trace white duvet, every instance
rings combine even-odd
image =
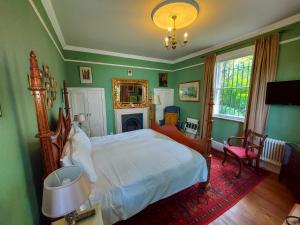
[[[93,162],[98,178],[96,183],[92,185],[92,191],[90,199],[93,204],[98,203],[101,205],[103,219],[105,225],[110,225],[120,220],[127,219],[140,211],[150,204],[180,191],[192,185],[197,182],[205,182],[207,179],[207,167],[205,159],[197,152],[189,148],[174,141],[166,136],[154,131],[150,129],[144,129],[120,134],[94,138],[91,139],[93,148],[92,157]]]

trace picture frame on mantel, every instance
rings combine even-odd
[[[92,83],[93,79],[92,81],[92,71],[91,67],[82,67],[78,68],[80,69],[80,80],[81,84],[88,84]]]
[[[197,81],[193,81],[185,82],[179,84],[179,100],[181,101],[192,102],[196,102],[200,101],[200,82],[198,79]]]

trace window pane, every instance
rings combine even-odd
[[[243,118],[245,117],[248,100],[248,96],[250,79],[252,66],[253,55],[249,55],[244,57],[233,59],[217,63],[215,73],[215,93],[214,100],[215,98],[214,114],[218,114],[222,115],[238,117]]]

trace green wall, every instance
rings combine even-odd
[[[272,105],[270,108],[269,116],[266,129],[266,132],[269,136],[280,139],[295,143],[300,143],[300,106],[276,105]],[[276,79],[277,81],[292,80],[300,80],[300,40],[284,44],[280,46],[280,52]],[[298,37],[300,34],[300,29],[298,31]]]
[[[114,114],[112,105],[111,86],[111,80],[113,77],[124,78],[129,78],[127,75],[127,69],[131,66],[139,66],[163,69],[161,71],[167,70],[176,70],[169,73],[169,87],[175,89],[175,105],[181,106],[181,121],[185,121],[187,117],[197,118],[201,119],[202,109],[202,99],[204,66],[203,61],[205,55],[192,58],[172,65],[168,64],[137,60],[115,57],[69,51],[65,51],[65,57],[68,59],[94,62],[130,65],[121,67],[113,66],[73,62],[66,62],[67,79],[69,86],[75,87],[82,86],[105,87],[108,127],[108,133],[114,132]],[[300,135],[299,137],[300,127],[294,123],[300,118],[300,106],[276,106],[272,105],[270,111],[266,132],[271,137],[286,140],[290,142],[300,142]],[[280,45],[278,64],[278,69],[276,79],[283,80],[300,79],[299,64],[300,50],[300,39],[292,42]],[[241,135],[243,130],[243,123],[216,118],[214,118],[212,136],[217,141],[222,142],[232,135]],[[183,102],[178,100],[178,88],[180,82],[200,80],[200,92],[201,94],[199,102]],[[143,69],[133,69],[133,74],[132,79],[148,79],[150,90],[158,86],[158,74],[160,71]],[[281,34],[281,41],[286,40],[300,36],[300,22],[278,30]],[[94,83],[92,84],[80,84],[79,75],[79,66],[88,66],[92,66]],[[255,38],[254,38],[217,50],[217,54],[220,54],[241,48],[249,46],[254,44]],[[191,67],[188,66],[201,64]],[[185,67],[190,68],[181,69]]]
[[[269,116],[267,123],[266,132],[270,138],[271,137],[296,143],[300,143],[300,127],[297,123],[300,119],[300,106],[279,106],[271,105]],[[300,39],[280,45],[279,53],[278,66],[276,80],[287,80],[300,79]],[[243,131],[243,123],[216,118],[214,118],[212,135],[215,141],[222,142],[232,135],[241,135]],[[204,65],[201,65],[194,67],[174,72],[176,87],[175,93],[178,93],[178,86],[180,82],[196,80],[200,79],[201,93],[203,88],[203,73]],[[178,102],[178,95],[175,95],[175,103],[180,106],[183,112],[181,120],[185,121],[187,115],[196,118],[201,118],[201,113],[202,101],[195,103]],[[295,24],[282,28],[279,31],[281,35],[281,41],[286,40],[300,36],[300,23],[295,23]],[[248,46],[253,45],[255,38],[224,48],[215,51],[219,54]],[[198,56],[193,58],[176,64],[174,69],[185,67],[203,62],[203,56]]]
[[[32,48],[37,54],[40,64],[45,63],[49,65],[51,72],[57,80],[60,90],[63,79],[67,79],[68,86],[101,87],[105,88],[108,125],[108,133],[114,132],[114,116],[111,93],[112,89],[111,78],[128,78],[127,73],[128,67],[133,69],[132,79],[149,79],[149,91],[158,86],[158,73],[183,67],[203,62],[203,57],[199,56],[174,65],[109,56],[103,56],[94,54],[66,51],[62,52],[67,61],[63,61],[52,41],[42,25],[30,4],[27,0],[0,1],[0,30],[3,31],[0,36],[0,102],[3,114],[0,118],[0,170],[0,219],[7,224],[19,224],[26,225],[39,224],[40,206],[42,183],[42,165],[39,141],[34,137],[37,129],[33,100],[27,89],[27,75],[29,71],[28,53]],[[300,118],[300,106],[272,106],[267,125],[267,132],[269,136],[294,142],[300,142],[300,127],[297,122]],[[175,104],[180,106],[182,110],[182,122],[187,116],[201,118],[202,101],[194,103],[178,101],[178,87],[180,82],[200,80],[201,96],[203,87],[203,73],[204,65],[197,66],[169,73],[169,87],[175,89]],[[300,39],[280,46],[277,80],[283,80],[300,79]],[[221,142],[229,136],[241,133],[242,129],[242,123],[219,119],[215,119],[213,126],[213,136],[216,140]],[[79,77],[79,66],[92,66],[93,84],[80,85]],[[300,36],[300,22],[283,29],[281,39],[285,40]],[[62,49],[39,0],[33,1],[57,44],[58,48],[62,51]],[[253,44],[253,39],[218,50],[217,54]],[[61,96],[59,95],[53,109],[48,111],[51,119],[56,118],[59,106],[61,106]],[[93,64],[78,62],[72,62],[68,60],[80,60],[98,62]],[[116,65],[100,65],[99,63],[108,63]]]
[[[174,89],[174,103],[181,108],[181,121],[186,121],[186,117],[197,118],[201,119],[202,109],[201,99],[203,87],[203,82],[204,64],[190,68],[173,72],[172,74],[176,83]],[[179,94],[179,83],[183,82],[192,81],[197,81],[195,80],[200,80],[200,89],[201,87],[200,96],[200,101],[198,102],[189,102],[181,101],[180,102],[178,92]]]
[[[31,49],[35,51],[38,57],[40,65],[45,62],[50,66],[51,72],[61,86],[65,71],[64,63],[59,54],[32,8],[28,0],[10,0],[8,1],[0,1],[0,16],[1,14],[0,27],[1,32],[0,39],[0,102],[2,109],[2,117],[0,117],[0,216],[1,224],[14,225],[18,224],[27,225],[39,224],[40,203],[42,178],[42,166],[39,142],[35,137],[37,129],[33,98],[27,89],[27,75],[29,72],[29,53]],[[60,95],[53,109],[49,113],[50,117],[55,117],[61,102]],[[38,7],[41,1],[35,1]]]
[[[114,57],[97,55],[93,54],[73,52],[67,51],[66,57],[73,59],[83,59],[86,61],[111,63],[120,65],[121,64],[126,66],[121,66],[103,65],[83,63],[73,62],[66,62],[66,66],[67,80],[68,86],[73,87],[100,87],[105,88],[106,105],[107,127],[108,134],[115,133],[114,114],[112,98],[112,78],[137,79],[144,79],[149,81],[149,92],[154,90],[152,89],[158,86],[158,76],[159,72],[163,72],[171,66],[171,65],[159,63],[137,60]],[[93,82],[92,84],[80,84],[79,69],[80,66],[89,66],[92,68]],[[169,73],[168,79],[168,83],[169,87],[174,87],[175,83],[172,73]],[[158,68],[163,70],[132,68],[132,66],[137,66],[151,68]],[[127,76],[127,70],[130,68],[134,72],[132,77]]]

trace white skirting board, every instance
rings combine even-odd
[[[265,161],[261,160],[260,161],[260,168],[262,168],[268,171],[278,174],[280,173],[280,166],[274,165]],[[223,152],[224,143],[223,145],[223,143],[212,140],[212,148],[221,152]]]

